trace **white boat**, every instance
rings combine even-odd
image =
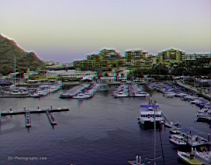
[[[164,96],[168,98],[172,98],[175,97],[176,93],[172,92],[166,92],[165,91]]]
[[[172,134],[180,134],[181,132],[179,128],[173,128],[168,131]]]
[[[117,98],[118,97],[128,97],[129,93],[128,95],[128,85],[120,85],[117,89],[117,90],[113,92],[113,96]]]
[[[189,102],[192,104],[198,104],[202,103],[202,100],[198,99],[195,99]]]
[[[85,95],[89,95],[93,96],[94,95],[94,91],[92,90],[88,90],[83,93]]]
[[[41,96],[45,96],[49,94],[49,93],[48,89],[43,89],[45,90],[39,90],[38,89],[37,94]]]
[[[29,95],[32,97],[37,98],[41,97],[41,95],[36,92]]]
[[[92,97],[90,94],[80,93],[72,97],[75,99],[87,99]]]
[[[180,92],[182,93],[177,93],[176,92],[175,97],[183,97],[187,96],[187,94]]]
[[[62,83],[57,83],[59,84],[54,84],[50,85],[49,90],[50,93],[52,93],[56,92],[62,88]]]
[[[183,97],[183,100],[186,101],[193,101],[193,100],[198,98],[198,97],[190,95],[185,95],[187,96]]]
[[[138,91],[134,93],[134,96],[137,97],[146,97],[150,96],[149,93],[142,91]]]
[[[189,153],[180,151],[177,151],[177,154],[179,158],[187,164],[192,165],[202,165],[203,163],[203,162],[196,158],[195,159],[195,155],[193,153]]]
[[[203,110],[199,110],[197,113],[197,120],[200,121],[211,121],[211,110],[209,109],[201,109]]]
[[[29,94],[28,91],[23,91],[17,90],[13,90],[13,92],[12,90],[10,94],[15,95],[28,95]]]
[[[138,118],[140,124],[145,125],[153,125],[155,121],[156,123],[156,125],[160,125],[160,124],[164,123],[164,117],[161,110],[157,109],[160,107],[157,105],[152,105],[148,104],[150,105],[141,105],[140,108],[140,116]]]
[[[174,126],[173,122],[169,122],[165,120],[164,125],[166,126],[164,127],[171,128]]]
[[[195,151],[195,157],[202,161],[203,161],[204,164],[210,165],[211,163],[211,151],[202,151],[204,152]]]
[[[187,141],[190,146],[195,147],[199,146],[208,145],[209,141],[208,143],[208,140],[200,136],[196,135],[188,135],[187,137]]]
[[[70,89],[64,93],[60,95],[60,98],[71,98],[76,95],[80,93],[82,91],[90,86],[90,84],[81,84],[83,85],[79,85],[74,87]]]
[[[170,135],[169,141],[179,147],[182,147],[187,145],[186,138],[179,134],[174,134]]]
[[[10,87],[10,90],[4,93],[11,95],[12,96],[21,96],[19,97],[24,96],[28,96],[29,94],[29,90],[28,89],[24,87],[19,87],[14,86]]]
[[[209,108],[204,108],[200,109],[196,112],[200,114],[201,113],[207,113],[209,110]]]
[[[119,92],[114,92],[113,96],[114,94],[114,97],[128,97],[128,92],[122,91],[117,91]]]
[[[44,84],[46,85],[41,85],[35,90],[37,91],[29,95],[32,97],[37,98],[44,96],[48,96],[47,95],[52,92],[53,88],[52,90],[50,85],[48,85]]]
[[[173,128],[171,129],[170,130],[170,134],[172,129],[173,131],[174,129],[177,130],[175,129],[179,130],[181,126],[178,122],[175,123],[171,121],[165,120],[164,125],[169,128]]]
[[[180,139],[181,139],[186,142],[188,146],[195,147],[193,148],[200,146],[205,146],[209,144],[208,140],[202,137],[201,136],[188,134],[182,131],[178,131],[177,133],[171,134],[170,138],[174,137],[172,138],[177,139],[175,138]],[[171,142],[173,142],[172,140]]]

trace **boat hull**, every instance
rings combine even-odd
[[[138,118],[138,122],[140,126],[141,127],[146,129],[150,129],[154,128],[154,122],[148,121],[142,121],[139,119]],[[163,124],[161,121],[156,121],[156,128],[161,128]]]
[[[178,151],[177,154],[180,160],[181,160],[185,163],[191,165],[203,165],[203,163],[199,160],[193,157],[193,159],[192,157],[191,159],[189,154],[184,152]]]

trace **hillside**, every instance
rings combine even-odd
[[[17,68],[16,66],[16,71],[21,72],[23,72],[27,70],[27,68],[31,68],[29,69],[34,70],[38,69],[43,66],[44,63],[40,60],[34,52],[27,52],[25,51],[17,45],[15,41],[11,40],[0,34],[0,73],[4,75],[5,75],[14,71],[14,67],[15,61],[16,58],[16,62]]]

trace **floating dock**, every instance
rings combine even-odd
[[[1,93],[0,98],[28,98],[32,96],[29,95],[16,95],[8,94],[4,94],[2,95]]]
[[[25,126],[26,128],[30,128],[31,126],[31,119],[30,112],[25,112]]]
[[[58,112],[69,111],[69,108],[63,107],[65,108],[52,108],[52,107],[48,109],[39,109],[39,108],[35,110],[31,110],[27,111],[31,114],[40,113],[46,113],[46,111],[53,112]],[[13,111],[11,108],[9,111],[5,111],[1,112],[1,116],[16,115],[23,115],[27,112],[23,109],[24,110]]]
[[[57,124],[57,123],[55,119],[51,113],[52,112],[46,111],[46,114],[51,125],[53,126]]]
[[[64,93],[63,92],[60,96],[60,98],[64,99],[67,98],[71,98],[81,92],[85,89],[90,87],[91,84],[82,84],[78,86],[76,86],[70,89]]]

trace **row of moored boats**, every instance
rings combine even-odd
[[[84,83],[86,84],[82,84],[74,87],[68,90],[60,95],[60,98],[65,98],[82,99],[87,99],[93,97],[97,91],[106,91],[108,90],[108,86],[107,84],[99,83]]]
[[[197,121],[206,121],[211,123],[211,105],[210,101],[209,101],[202,97],[196,95],[196,94],[185,91],[182,87],[176,86],[170,85],[172,84],[162,83],[152,83],[148,86],[152,89],[154,89],[160,92],[162,92],[165,97],[170,98],[176,97],[181,98],[181,100],[189,102],[191,102],[189,103],[195,105],[200,108],[199,109],[197,112]]]
[[[142,86],[137,85],[139,84],[133,83],[131,84],[123,84],[119,86],[118,87],[113,93],[113,95],[115,98],[128,97],[148,97],[149,95],[149,93],[145,92]]]
[[[23,87],[19,87],[14,85],[12,85],[8,87],[3,88],[0,93],[0,97],[12,97],[17,98],[28,97],[32,97],[37,98],[48,95],[48,94],[53,93],[61,89],[62,88],[62,84],[61,82],[57,82],[55,83],[51,83],[40,85],[36,88]]]
[[[208,140],[203,137],[196,134],[198,133],[193,133],[193,131],[188,131],[182,128],[179,123],[175,123],[167,121],[166,117],[160,109],[159,104],[155,103],[157,102],[152,103],[152,101],[148,104],[144,104],[140,105],[138,121],[140,125],[140,126],[144,126],[144,128],[162,128],[160,127],[165,126],[172,129],[169,130],[170,133],[169,140],[176,148],[177,150],[178,159],[179,158],[187,164],[194,165],[199,165],[203,164],[207,165],[211,164],[211,149],[210,151],[211,145],[210,137],[208,134]],[[139,157],[137,157],[135,161],[130,161],[129,164],[133,164],[134,165],[138,163],[142,164],[144,163],[139,162]]]

